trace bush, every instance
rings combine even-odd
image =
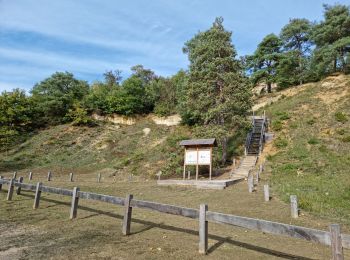
[[[272,129],[275,131],[281,131],[283,127],[283,125],[281,121],[279,120],[275,120],[277,121],[273,121],[272,124]]]
[[[69,109],[68,114],[67,112],[66,118],[67,120],[72,121],[73,125],[87,125],[91,126],[95,123],[94,122],[89,115],[88,117],[87,111],[85,108],[81,107],[81,105],[80,104],[76,104],[73,109]]]
[[[350,142],[350,135],[343,137],[342,140],[344,142]]]
[[[312,125],[316,123],[316,120],[313,118],[308,120],[307,121],[306,123],[310,125]]]
[[[283,120],[287,120],[290,119],[290,115],[286,112],[277,112],[276,115],[280,118],[278,119],[285,121]]]
[[[313,145],[314,145],[319,143],[319,140],[317,138],[313,137],[308,140],[308,144]]]
[[[337,112],[336,114],[335,112],[335,117],[336,121],[341,122],[339,123],[344,123],[348,121],[348,119],[345,113],[341,112]]]
[[[274,144],[275,147],[279,148],[283,148],[287,147],[288,143],[288,140],[284,138],[278,137],[279,138],[275,139]]]

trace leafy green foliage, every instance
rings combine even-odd
[[[348,121],[348,118],[346,114],[342,112],[338,112],[336,113],[335,114],[335,119],[339,122],[344,123]]]
[[[91,117],[89,116],[86,108],[82,107],[80,103],[78,103],[74,105],[73,109],[69,109],[68,114],[67,112],[66,118],[70,121],[72,121],[72,124],[78,126],[86,125],[90,126],[94,123]]]
[[[15,89],[11,92],[3,92],[0,96],[0,148],[4,148],[4,146],[7,150],[9,146],[14,143],[20,134],[22,132],[32,127],[35,113],[32,100],[27,96],[23,90]]]
[[[283,148],[287,147],[288,143],[288,140],[283,137],[279,137],[275,139],[274,142],[274,146],[278,148]]]
[[[73,108],[73,104],[82,100],[84,96],[88,94],[89,88],[87,82],[80,80],[74,78],[73,74],[66,72],[57,72],[48,78],[35,85],[31,91],[33,99],[39,112],[42,114],[43,123],[62,123],[69,109]]]

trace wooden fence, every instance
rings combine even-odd
[[[41,192],[57,194],[72,197],[70,217],[76,219],[79,199],[95,200],[125,207],[122,231],[124,235],[129,235],[131,222],[132,210],[134,208],[145,209],[195,219],[199,221],[199,252],[206,255],[208,248],[208,222],[230,225],[271,234],[280,235],[310,241],[332,247],[332,259],[337,260],[344,259],[343,248],[350,249],[350,235],[346,234],[341,234],[340,225],[336,224],[330,225],[329,231],[325,231],[264,220],[226,214],[216,212],[208,211],[208,205],[204,204],[200,205],[199,209],[194,209],[159,203],[134,199],[132,195],[128,195],[124,198],[82,191],[80,191],[76,186],[73,190],[44,186],[40,182],[35,185],[21,182],[14,179],[0,179],[0,190],[4,184],[8,185],[7,196],[7,200],[11,200],[14,189],[17,186],[17,194],[20,194],[21,189],[26,190],[35,191],[35,196],[33,208],[35,209],[39,207],[40,198]]]

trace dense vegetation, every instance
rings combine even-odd
[[[225,163],[227,159],[227,145],[233,133],[244,132],[245,118],[251,107],[251,86],[263,82],[267,84],[267,91],[271,93],[271,87],[274,82],[281,88],[318,80],[335,72],[349,73],[350,69],[350,9],[346,6],[337,4],[333,6],[324,5],[324,20],[314,24],[306,19],[291,19],[289,23],[283,27],[279,36],[272,34],[267,35],[258,46],[254,54],[238,59],[235,49],[231,41],[231,33],[223,28],[223,18],[217,18],[210,29],[196,35],[186,43],[183,50],[190,62],[188,71],[181,70],[174,75],[166,78],[158,75],[139,64],[131,68],[132,74],[126,79],[122,80],[120,71],[107,71],[104,75],[105,79],[100,82],[95,82],[90,85],[85,81],[77,79],[70,72],[57,72],[34,85],[29,95],[18,89],[8,92],[3,92],[0,97],[0,144],[3,151],[28,133],[42,127],[71,122],[76,125],[94,125],[90,116],[92,113],[130,115],[154,113],[164,116],[179,113],[182,117],[183,123],[192,126],[194,135],[203,137],[214,136],[218,138],[222,155],[221,162]]]

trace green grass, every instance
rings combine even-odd
[[[333,104],[326,104],[317,97],[321,95],[330,95],[345,86],[340,83],[350,82],[350,77],[346,76],[341,82],[334,82],[334,87],[326,89],[321,86],[322,82],[314,84],[294,96],[283,99],[267,107],[266,111],[273,122],[282,122],[281,114],[284,120],[276,129],[276,123],[271,125],[277,136],[273,143],[277,149],[277,154],[268,157],[268,163],[271,167],[271,181],[279,195],[287,203],[291,194],[297,195],[302,209],[321,215],[328,216],[350,224],[350,177],[349,173],[350,157],[350,137],[347,133],[350,125],[346,115],[350,113],[350,108],[349,104],[350,94],[341,97]],[[288,117],[284,116],[288,111]],[[334,110],[343,112],[333,112]]]
[[[169,127],[154,124],[153,122],[145,118],[138,121],[136,125],[118,127],[120,126],[100,122],[96,127],[80,127],[68,125],[60,125],[41,130],[34,134],[28,136],[26,141],[14,147],[6,153],[0,153],[0,171],[17,171],[22,169],[26,169],[36,171],[42,171],[51,170],[57,172],[65,172],[69,171],[78,172],[93,172],[100,171],[115,175],[142,175],[148,177],[153,177],[160,170],[169,175],[175,174],[182,165],[177,163],[182,156],[178,141],[189,136],[190,132],[188,128],[183,126]],[[151,132],[146,136],[143,131],[144,128],[150,128]],[[167,168],[169,164],[173,168]]]

